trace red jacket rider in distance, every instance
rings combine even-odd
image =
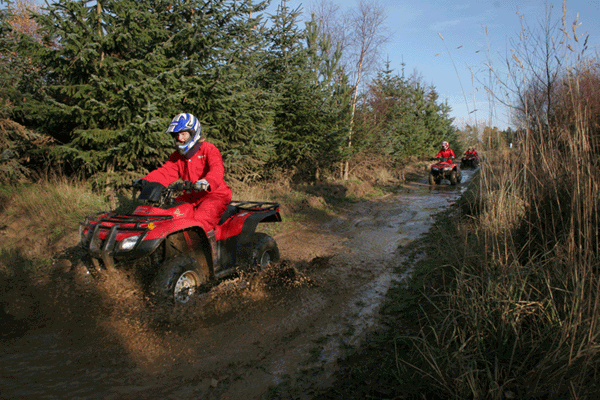
[[[442,149],[437,153],[436,158],[455,158],[455,155],[452,149],[449,148],[449,145],[447,141],[442,142]]]

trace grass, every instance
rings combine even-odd
[[[32,259],[46,258],[49,250],[67,235],[73,234],[74,229],[90,210],[99,209],[108,209],[108,204],[101,197],[93,194],[84,184],[64,178],[58,178],[35,184],[25,184],[14,187],[3,187],[2,193],[11,193],[7,197],[0,217],[4,228],[4,234],[0,249],[4,252],[19,252]]]
[[[63,177],[57,177],[33,183],[13,185],[0,185],[0,236],[0,272],[2,276],[30,276],[47,269],[59,257],[64,257],[66,253],[75,253],[79,223],[88,215],[99,211],[111,209],[109,198],[93,191],[88,187],[87,183]],[[378,193],[379,189],[366,182],[353,181],[350,190],[338,182],[321,185],[293,184],[284,179],[276,181],[259,183],[248,185],[239,185],[233,188],[234,199],[279,202],[283,223],[260,224],[258,230],[274,236],[281,232],[292,230],[301,225],[316,219],[328,219],[334,210],[334,205],[348,201],[343,198],[350,192],[355,196],[361,195],[366,198]],[[116,201],[116,211],[124,213],[131,213],[137,204],[128,192],[122,192],[112,199]]]

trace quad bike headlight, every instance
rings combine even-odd
[[[128,251],[133,249],[138,241],[140,237],[140,235],[134,235],[136,236],[131,236],[124,239],[118,244],[118,249],[124,251]]]
[[[445,170],[443,171],[450,171],[453,169],[449,167],[447,167],[443,169]]]

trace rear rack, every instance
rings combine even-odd
[[[269,202],[245,201],[234,201],[236,200],[230,202],[230,206],[235,206],[238,210],[247,211],[260,211],[258,212],[267,211],[277,211],[278,207],[279,207],[279,203]]]

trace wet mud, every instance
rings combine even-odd
[[[366,332],[376,326],[379,307],[388,288],[411,272],[397,268],[402,264],[402,250],[431,227],[433,215],[455,202],[464,190],[473,171],[466,170],[461,184],[430,187],[425,177],[382,199],[353,204],[326,223],[308,223],[305,227],[276,237],[283,261],[256,273],[243,274],[219,283],[190,304],[172,309],[153,305],[133,278],[124,273],[117,273],[105,279],[95,279],[78,271],[60,267],[45,281],[32,286],[12,287],[14,303],[3,305],[0,345],[0,398],[5,399],[33,398],[40,399],[74,398],[85,399],[268,399],[278,384],[294,391],[296,398],[311,399],[315,392],[328,386],[337,360],[348,347],[357,345]]]

